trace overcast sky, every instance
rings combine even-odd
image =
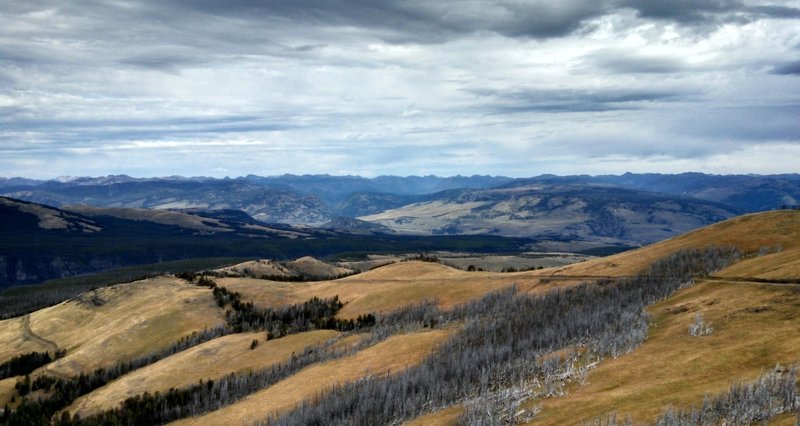
[[[317,173],[374,175],[389,174],[486,174],[516,176],[640,172],[775,173],[800,172],[800,1],[698,0],[531,0],[527,1],[243,0],[126,0],[0,0],[0,176],[52,177],[63,175],[226,176]]]

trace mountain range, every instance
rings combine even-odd
[[[177,210],[112,207],[76,206],[60,208],[0,196],[0,288],[138,265],[151,265],[142,273],[161,272],[180,272],[169,268],[169,261],[189,259],[258,258],[288,259],[304,256],[330,256],[345,253],[357,256],[361,253],[380,252],[411,252],[423,250],[446,250],[488,252],[513,252],[524,250],[528,240],[493,236],[441,236],[437,237],[396,235],[383,227],[354,219],[336,219],[328,229],[296,225],[262,223],[240,210],[209,210],[195,209]]]
[[[456,200],[490,197],[497,202],[504,196],[510,201],[517,198],[521,189],[530,195],[539,192],[546,198],[557,192],[591,191],[590,199],[597,200],[600,193],[604,206],[613,201],[615,194],[631,202],[636,191],[642,192],[640,203],[652,203],[652,193],[662,193],[660,201],[675,195],[680,203],[714,203],[706,223],[734,214],[769,210],[800,203],[800,175],[709,175],[700,173],[668,174],[627,174],[622,175],[576,176],[543,175],[529,178],[514,178],[498,176],[382,176],[371,178],[355,176],[307,175],[288,175],[265,177],[250,175],[233,179],[229,178],[190,177],[136,178],[124,175],[100,177],[61,178],[47,181],[21,178],[0,178],[0,195],[56,207],[76,205],[183,210],[241,210],[260,222],[316,226],[328,223],[338,217],[354,218],[378,215],[387,211],[421,203],[451,204]],[[531,235],[542,226],[532,226],[524,235]],[[455,223],[447,229],[454,231],[461,228]]]
[[[381,176],[374,178],[320,175],[224,178],[194,177],[135,178],[123,175],[100,177],[63,178],[45,181],[20,178],[0,178],[0,238],[3,242],[0,258],[0,284],[25,283],[131,265],[200,257],[262,256],[281,259],[306,255],[326,255],[348,251],[446,248],[473,247],[569,251],[589,253],[608,253],[655,242],[744,213],[797,205],[800,198],[800,175],[746,175],[724,176],[688,173],[679,175],[631,174],[616,176],[562,176],[544,175],[525,179],[491,176],[448,177],[426,176]],[[424,239],[432,236],[447,237],[432,243]],[[484,237],[502,238],[489,243]]]

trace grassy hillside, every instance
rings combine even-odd
[[[351,269],[341,267],[321,261],[311,256],[305,256],[295,260],[282,262],[265,259],[253,260],[239,263],[215,270],[214,272],[236,276],[256,278],[261,278],[268,277],[274,279],[278,277],[285,278],[290,280],[295,279],[299,281],[311,279],[319,279],[332,278],[354,273]]]
[[[634,274],[657,259],[684,248],[700,248],[714,245],[721,246],[735,246],[747,253],[757,254],[761,248],[773,249],[777,247],[786,252],[800,249],[800,211],[783,210],[770,212],[740,216],[638,249],[603,258],[596,259],[555,269],[548,272],[554,275],[621,276]],[[770,259],[758,258],[752,264],[763,264]],[[787,259],[777,257],[772,260],[779,263]],[[725,275],[724,271],[718,273]]]
[[[36,285],[23,285],[11,287],[0,290],[0,319],[20,316],[47,307],[54,305],[74,297],[82,293],[110,285],[136,281],[145,278],[178,273],[183,271],[212,269],[241,262],[242,258],[198,258],[183,260],[162,262],[115,269],[88,275],[82,275],[50,280]]]
[[[223,313],[216,305],[210,291],[171,277],[160,277],[134,283],[109,287],[86,293],[73,300],[32,313],[28,316],[6,320],[0,323],[0,363],[14,356],[33,351],[53,350],[53,346],[67,350],[67,355],[45,367],[44,372],[60,375],[70,376],[158,350],[193,332],[221,325],[223,321]]]
[[[388,265],[360,274],[337,280],[303,283],[290,283],[251,279],[226,278],[218,280],[219,284],[242,294],[244,298],[262,306],[274,306],[301,302],[312,297],[328,298],[337,295],[345,304],[338,317],[355,318],[360,315],[377,312],[387,312],[407,305],[429,300],[437,300],[440,307],[447,309],[470,300],[478,298],[489,292],[514,285],[525,291],[543,290],[538,277],[532,273],[512,273],[468,272],[435,263],[416,261],[410,261]]]
[[[778,363],[788,365],[800,362],[800,294],[798,286],[780,286],[733,282],[704,281],[693,287],[681,291],[673,297],[647,309],[652,316],[648,339],[642,346],[630,354],[603,362],[589,375],[587,384],[573,386],[566,397],[545,399],[541,403],[542,411],[534,423],[547,425],[580,424],[616,411],[620,418],[630,416],[637,422],[652,422],[667,406],[686,407],[701,403],[705,395],[723,392],[734,382],[752,380]],[[686,331],[698,312],[714,327],[713,335],[693,337]]]
[[[205,416],[187,419],[174,424],[179,425],[193,425],[249,423],[262,419],[268,415],[282,412],[292,408],[300,402],[335,386],[369,376],[395,373],[419,362],[450,335],[451,330],[436,330],[395,336],[351,356],[309,367],[287,379],[250,396],[239,402]]]
[[[704,280],[647,309],[651,316],[647,340],[642,346],[629,354],[602,362],[589,374],[585,385],[572,384],[566,397],[545,399],[527,403],[526,408],[540,407],[542,411],[531,424],[581,424],[605,418],[615,411],[619,419],[629,416],[636,422],[651,422],[668,407],[691,407],[702,403],[704,395],[724,392],[735,382],[752,380],[779,363],[786,365],[800,362],[800,285],[753,282],[750,278],[793,281],[800,279],[797,260],[800,245],[800,211],[779,211],[739,217],[634,251],[544,271],[548,275],[588,278],[631,275],[654,260],[684,248],[698,248],[710,245],[735,245],[751,255],[713,274],[718,278]],[[452,426],[463,412],[463,406],[456,406],[419,417],[409,425],[438,424]],[[710,336],[691,337],[687,331],[697,312],[713,325],[714,331]],[[795,415],[782,417],[786,424],[794,424]],[[571,283],[576,281],[564,279],[556,282]]]
[[[78,414],[85,417],[98,411],[115,407],[125,399],[146,392],[163,392],[171,388],[184,387],[201,381],[215,380],[230,374],[240,374],[259,369],[284,361],[304,348],[337,337],[340,333],[330,330],[319,330],[288,336],[278,340],[264,341],[264,333],[243,333],[224,336],[199,345],[128,374],[113,382],[75,401],[69,409],[72,414]],[[257,346],[251,350],[253,340],[260,341]]]
[[[245,298],[261,305],[270,306],[303,301],[313,296],[330,297],[337,295],[347,304],[339,315],[348,318],[372,312],[385,312],[409,304],[436,298],[442,308],[447,308],[481,296],[491,291],[515,284],[524,292],[540,293],[556,287],[574,285],[596,278],[616,277],[634,275],[651,263],[678,250],[711,246],[736,246],[753,257],[731,266],[730,273],[726,269],[716,274],[722,276],[760,276],[756,274],[735,275],[738,268],[753,268],[756,264],[765,277],[789,278],[799,276],[795,272],[799,261],[794,256],[800,249],[800,211],[777,211],[734,218],[684,235],[635,250],[603,258],[593,259],[561,267],[516,273],[467,272],[428,262],[403,262],[382,267],[357,275],[338,280],[306,283],[284,283],[245,279],[221,279],[220,284],[243,294]],[[780,246],[782,252],[755,257],[762,248],[773,250]]]
[[[507,390],[523,384],[531,392],[521,399],[521,408],[538,413],[533,424],[583,424],[616,412],[642,422],[651,422],[668,407],[688,407],[701,403],[704,395],[721,393],[737,381],[753,379],[777,364],[800,363],[800,290],[797,255],[800,245],[800,212],[782,211],[740,217],[628,253],[555,268],[513,273],[469,272],[430,262],[416,261],[399,262],[342,279],[313,282],[282,282],[242,278],[216,278],[217,290],[169,277],[98,289],[72,301],[0,323],[0,362],[27,352],[67,348],[67,355],[37,370],[33,375],[69,376],[157,350],[193,332],[225,324],[242,311],[261,312],[246,303],[274,310],[276,320],[294,333],[265,342],[265,329],[227,328],[227,334],[128,372],[61,407],[82,415],[104,414],[107,422],[117,413],[148,413],[148,406],[166,405],[181,413],[165,419],[183,424],[235,424],[262,420],[271,415],[286,415],[289,423],[319,415],[294,409],[309,397],[348,421],[359,418],[347,410],[347,397],[361,394],[359,405],[382,412],[390,409],[395,419],[414,419],[413,424],[453,424],[461,414],[474,408],[481,389]],[[544,389],[562,389],[550,380],[569,370],[569,363],[596,362],[584,376],[566,374],[563,397],[531,397]],[[315,297],[327,299],[335,297],[345,305],[333,305],[330,315],[303,328],[302,318],[321,308],[321,301],[304,303]],[[725,251],[692,252],[712,245],[740,247],[742,258],[726,268]],[[688,329],[698,313],[714,327],[710,336],[690,336]],[[17,379],[0,380],[0,403],[8,400]],[[671,260],[636,280],[625,280],[668,255]],[[342,335],[335,347],[306,347]],[[341,319],[359,319],[358,327],[318,330],[346,326]],[[289,365],[279,374],[268,373],[274,365]],[[695,285],[674,292],[695,275]],[[214,379],[215,383],[196,387],[199,380]],[[623,278],[581,286],[582,282]],[[148,392],[148,398],[124,400]]]

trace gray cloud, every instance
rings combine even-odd
[[[687,94],[676,92],[649,90],[616,89],[576,90],[517,89],[505,91],[499,91],[487,89],[469,89],[468,92],[480,97],[492,98],[493,102],[483,103],[477,108],[490,114],[504,114],[518,112],[534,112],[557,113],[584,112],[600,112],[618,110],[637,109],[648,103],[659,102],[673,102],[682,99]]]
[[[420,0],[403,2],[382,0],[300,0],[291,2],[272,1],[237,0],[223,3],[211,1],[197,2],[171,2],[169,7],[212,15],[234,16],[238,18],[272,20],[276,18],[305,23],[313,26],[336,27],[358,27],[375,31],[374,35],[388,41],[397,42],[442,42],[458,35],[489,31],[513,37],[556,37],[565,35],[579,28],[584,20],[604,14],[608,7],[601,2],[591,2],[579,0],[565,0],[558,2],[538,0],[524,2],[509,0],[494,2],[467,2],[455,1],[429,2]],[[163,2],[156,2],[153,6],[162,8]]]
[[[694,23],[712,20],[738,12],[743,11],[745,7],[744,3],[738,0],[674,0],[670,1],[636,0],[620,0],[619,5],[623,7],[629,7],[635,10],[642,18],[649,18],[662,19],[685,23]]]
[[[746,10],[757,15],[767,17],[782,19],[796,19],[800,18],[800,8],[772,5],[764,5],[762,6],[755,6],[747,8]]]
[[[667,74],[688,71],[690,67],[687,64],[683,59],[672,56],[660,55],[662,56],[639,54],[639,53],[616,49],[606,49],[593,52],[585,57],[587,69],[592,69],[600,67],[614,73],[640,73]]]
[[[125,2],[32,0],[0,4],[0,170],[7,174],[86,174],[79,170],[130,172],[161,174],[184,173],[195,166],[265,174],[276,172],[383,173],[522,173],[599,170],[623,157],[656,167],[689,167],[729,151],[753,156],[755,151],[797,142],[796,105],[800,90],[792,76],[796,75],[798,0],[679,0],[668,2],[644,0],[482,1],[298,0],[175,1],[135,0]],[[552,169],[525,171],[528,164]]]
[[[773,67],[772,72],[779,75],[800,75],[800,60],[796,61],[788,62],[777,65]]]

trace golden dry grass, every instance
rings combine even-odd
[[[437,299],[443,309],[480,297],[489,292],[515,284],[524,292],[539,293],[555,288],[574,285],[600,277],[633,275],[656,260],[683,248],[702,248],[712,245],[734,245],[746,252],[756,252],[762,247],[783,246],[783,252],[752,260],[752,265],[765,265],[769,262],[779,266],[756,275],[767,278],[786,277],[800,270],[800,260],[791,257],[800,252],[800,211],[777,211],[742,216],[700,229],[678,237],[635,250],[604,258],[590,260],[562,267],[517,273],[467,272],[438,264],[421,262],[402,262],[339,280],[305,283],[283,283],[243,279],[222,279],[219,283],[262,306],[276,306],[304,301],[313,296],[330,297],[337,295],[346,304],[338,316],[351,319],[362,314],[388,311],[425,300]]]
[[[404,426],[418,426],[441,425],[455,425],[457,420],[463,414],[463,407],[459,405],[439,410],[416,418],[404,423]]]
[[[756,252],[762,247],[774,247],[779,244],[786,251],[800,248],[800,211],[784,210],[746,215],[734,218],[638,249],[603,258],[595,259],[550,270],[545,270],[547,274],[562,275],[611,276],[633,275],[658,259],[666,256],[675,251],[686,248],[702,248],[713,245],[724,246],[736,246],[745,252]]]
[[[707,280],[651,307],[655,324],[642,348],[618,359],[604,361],[589,377],[589,385],[571,388],[570,396],[545,401],[540,420],[548,424],[579,423],[614,410],[650,421],[668,404],[683,406],[702,400],[703,394],[724,391],[734,380],[751,379],[777,362],[799,361],[800,345],[800,294],[786,287]],[[538,293],[599,277],[632,275],[657,259],[683,248],[733,244],[750,253],[764,246],[782,246],[784,251],[742,261],[717,274],[726,277],[797,278],[800,251],[800,212],[782,211],[740,217],[637,250],[558,268],[516,273],[467,272],[432,263],[402,262],[339,280],[302,283],[278,282],[249,279],[220,279],[216,282],[262,306],[278,306],[337,295],[346,304],[338,316],[349,319],[367,313],[383,312],[434,298],[446,309],[516,283],[522,292]],[[147,353],[203,327],[217,325],[224,321],[208,290],[167,277],[99,290],[97,294],[107,302],[103,305],[69,302],[31,314],[31,329],[35,334],[69,349],[68,356],[44,368],[62,375],[69,375]],[[440,330],[394,337],[349,357],[308,367],[292,377],[222,410],[182,422],[188,424],[228,424],[259,419],[270,413],[289,409],[301,401],[334,385],[389,370],[396,371],[418,362],[448,335]],[[203,363],[201,354],[190,350],[159,366],[135,372],[82,400],[75,406],[104,407],[117,403],[126,395],[154,388],[194,383],[217,366],[208,366],[200,373],[181,370]],[[25,337],[21,319],[0,321],[0,358],[46,348],[41,342]],[[240,361],[251,339],[240,334],[230,347],[217,342],[215,358]],[[691,339],[686,330],[697,309],[716,327],[713,335]],[[456,407],[416,419],[413,424],[450,424],[461,411]],[[357,335],[340,344],[354,344]],[[264,343],[256,350],[267,350]]]
[[[217,269],[216,271],[221,272],[242,275],[252,274],[256,276],[288,276],[292,275],[292,272],[282,265],[272,260],[261,259],[259,260],[247,261],[226,267]]]
[[[753,379],[778,363],[787,364],[800,362],[800,294],[794,286],[759,285],[713,281],[705,281],[647,309],[654,316],[647,341],[632,353],[603,362],[589,376],[589,383],[583,386],[573,385],[568,396],[541,401],[543,410],[534,424],[580,424],[615,411],[621,416],[629,415],[636,421],[653,421],[667,406],[686,407],[699,403],[705,395],[723,392],[735,381]],[[711,336],[690,337],[687,330],[696,312],[701,312],[705,320],[712,323],[714,330]]]
[[[240,374],[265,368],[271,365],[288,360],[292,354],[301,352],[305,347],[317,344],[336,337],[341,333],[331,330],[320,330],[296,334],[264,342],[264,333],[246,333],[224,336],[191,348],[143,368],[134,371],[78,399],[68,408],[72,415],[79,414],[83,417],[118,406],[125,399],[146,392],[161,392],[194,384],[201,380],[218,379],[232,373]],[[251,351],[250,346],[253,339],[261,341],[256,348]]]
[[[244,299],[253,301],[259,306],[277,306],[305,301],[312,297],[330,298],[337,295],[346,305],[338,315],[343,318],[354,318],[362,314],[391,311],[400,307],[426,300],[437,300],[442,308],[448,308],[482,296],[486,293],[516,284],[522,291],[532,290],[540,285],[538,277],[528,273],[467,272],[434,263],[413,261],[393,264],[360,274],[337,280],[303,283],[272,282],[264,280],[227,278],[218,280],[219,285],[241,293]]]
[[[652,420],[668,405],[687,406],[702,400],[706,393],[723,392],[733,381],[752,379],[778,362],[800,362],[800,329],[796,325],[800,316],[800,294],[791,286],[758,285],[751,283],[706,281],[648,309],[656,322],[642,348],[617,359],[604,361],[589,377],[590,384],[582,387],[574,386],[567,397],[543,402],[544,411],[534,424],[580,424],[616,410],[619,414],[629,414],[638,420]],[[562,285],[571,285],[592,277],[621,276],[634,274],[655,260],[682,248],[700,248],[712,245],[734,245],[746,252],[755,253],[762,247],[783,247],[781,252],[743,259],[714,275],[731,278],[800,279],[800,213],[793,211],[777,211],[739,217],[633,251],[558,268],[525,273],[548,276]],[[452,425],[463,410],[459,405],[422,416],[408,424]],[[698,309],[715,327],[714,335],[695,338],[689,337],[687,329]]]
[[[305,256],[289,262],[286,262],[286,266],[293,270],[297,271],[306,276],[319,277],[331,277],[340,276],[345,274],[352,273],[352,270],[326,263],[310,256]]]
[[[797,414],[791,413],[784,413],[786,414],[779,415],[770,420],[769,423],[772,426],[796,426],[800,423],[800,419]]]
[[[156,351],[194,332],[224,324],[223,312],[217,308],[210,290],[188,284],[181,280],[170,277],[161,277],[133,283],[103,288],[83,295],[83,301],[68,301],[30,314],[30,328],[35,337],[51,341],[67,351],[67,355],[44,367],[42,371],[59,376],[70,376]],[[0,323],[0,333],[4,343],[11,342],[16,345],[12,351],[2,345],[7,354],[29,352],[33,346],[19,339],[35,340],[25,336],[21,326],[21,318]],[[90,300],[94,295],[103,300],[102,306],[97,306]],[[37,343],[36,349],[41,350],[47,346]]]
[[[289,410],[301,402],[338,384],[344,384],[366,376],[400,371],[418,363],[451,334],[452,330],[441,329],[395,336],[351,356],[307,367],[296,374],[276,384],[227,407],[200,417],[185,419],[176,423],[181,425],[238,424],[248,424],[264,418],[269,414]]]
[[[715,274],[715,275],[725,277],[748,277],[771,280],[792,279],[800,278],[800,247],[796,247],[776,253],[773,253],[743,260]]]
[[[14,395],[16,395],[15,385],[20,378],[13,377],[0,380],[0,408],[1,408],[8,404],[11,404],[11,400]]]
[[[24,316],[0,321],[0,363],[4,362],[15,356],[36,351],[41,352],[49,350],[49,346],[39,341],[27,337],[23,329]]]

